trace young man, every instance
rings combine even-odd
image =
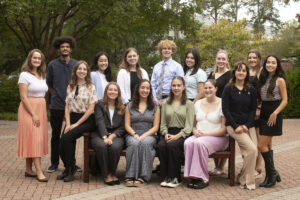
[[[73,68],[77,61],[71,58],[70,54],[71,54],[73,48],[75,47],[76,43],[74,38],[66,36],[67,37],[59,37],[54,39],[53,43],[53,47],[58,51],[59,57],[53,60],[48,64],[46,80],[51,94],[50,105],[50,122],[52,130],[51,147],[51,165],[47,171],[51,173],[55,171],[58,167],[59,161],[59,146],[61,130],[64,117],[65,104],[66,92],[71,76]],[[77,171],[82,171],[78,166]]]
[[[153,91],[154,101],[155,101],[157,105],[161,106],[163,99],[165,99],[168,97],[170,90],[171,83],[172,79],[176,76],[179,76],[184,77],[184,74],[183,67],[178,63],[172,59],[172,55],[176,52],[176,45],[173,41],[167,40],[162,40],[158,45],[158,50],[161,55],[162,55],[163,59],[163,60],[155,65],[153,71],[151,81],[151,83]]]

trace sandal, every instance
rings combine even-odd
[[[146,181],[144,179],[140,178],[138,178],[138,179],[134,181],[134,186],[139,187],[140,187],[146,184]]]
[[[134,180],[131,178],[126,178],[124,181],[126,186],[129,187],[134,187]]]
[[[191,179],[191,180],[187,185],[188,188],[194,188],[194,185],[196,181],[195,179]]]

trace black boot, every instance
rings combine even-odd
[[[269,169],[268,162],[266,160],[268,159],[264,157],[266,157],[266,152],[261,152],[263,158],[265,163],[265,171],[266,173],[264,181],[260,184],[259,183],[259,187],[264,187],[268,184],[269,180]]]
[[[70,182],[74,180],[74,175],[76,171],[75,165],[70,166],[72,167],[67,167],[66,171],[67,169],[67,174],[65,178],[63,179],[65,183],[66,182]]]
[[[67,168],[64,168],[66,169],[62,172],[63,173],[57,176],[57,180],[62,180],[68,175],[67,172]]]
[[[264,187],[270,188],[268,187],[273,187],[276,183],[277,182],[281,182],[281,179],[279,174],[275,169],[273,155],[273,150],[268,151],[270,152],[270,158],[271,156],[270,163],[271,163],[270,166],[270,170],[269,181],[267,185]]]

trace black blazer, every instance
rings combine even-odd
[[[116,110],[114,111],[114,115],[112,121],[113,121],[113,125],[111,125],[110,118],[110,114],[109,110],[105,108],[104,103],[100,100],[95,106],[94,112],[96,123],[96,129],[92,134],[92,136],[100,136],[101,138],[106,135],[107,135],[108,137],[109,133],[114,133],[119,137],[123,137],[125,133],[124,122],[124,114],[120,115],[118,115]]]

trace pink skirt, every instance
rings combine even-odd
[[[22,102],[20,103],[18,111],[18,126],[17,149],[17,156],[20,157],[27,158],[42,157],[48,153],[48,125],[46,109],[46,105],[45,98],[28,98],[31,107],[38,117],[40,122],[40,126],[38,127],[33,124],[32,116],[30,114],[26,109]]]

